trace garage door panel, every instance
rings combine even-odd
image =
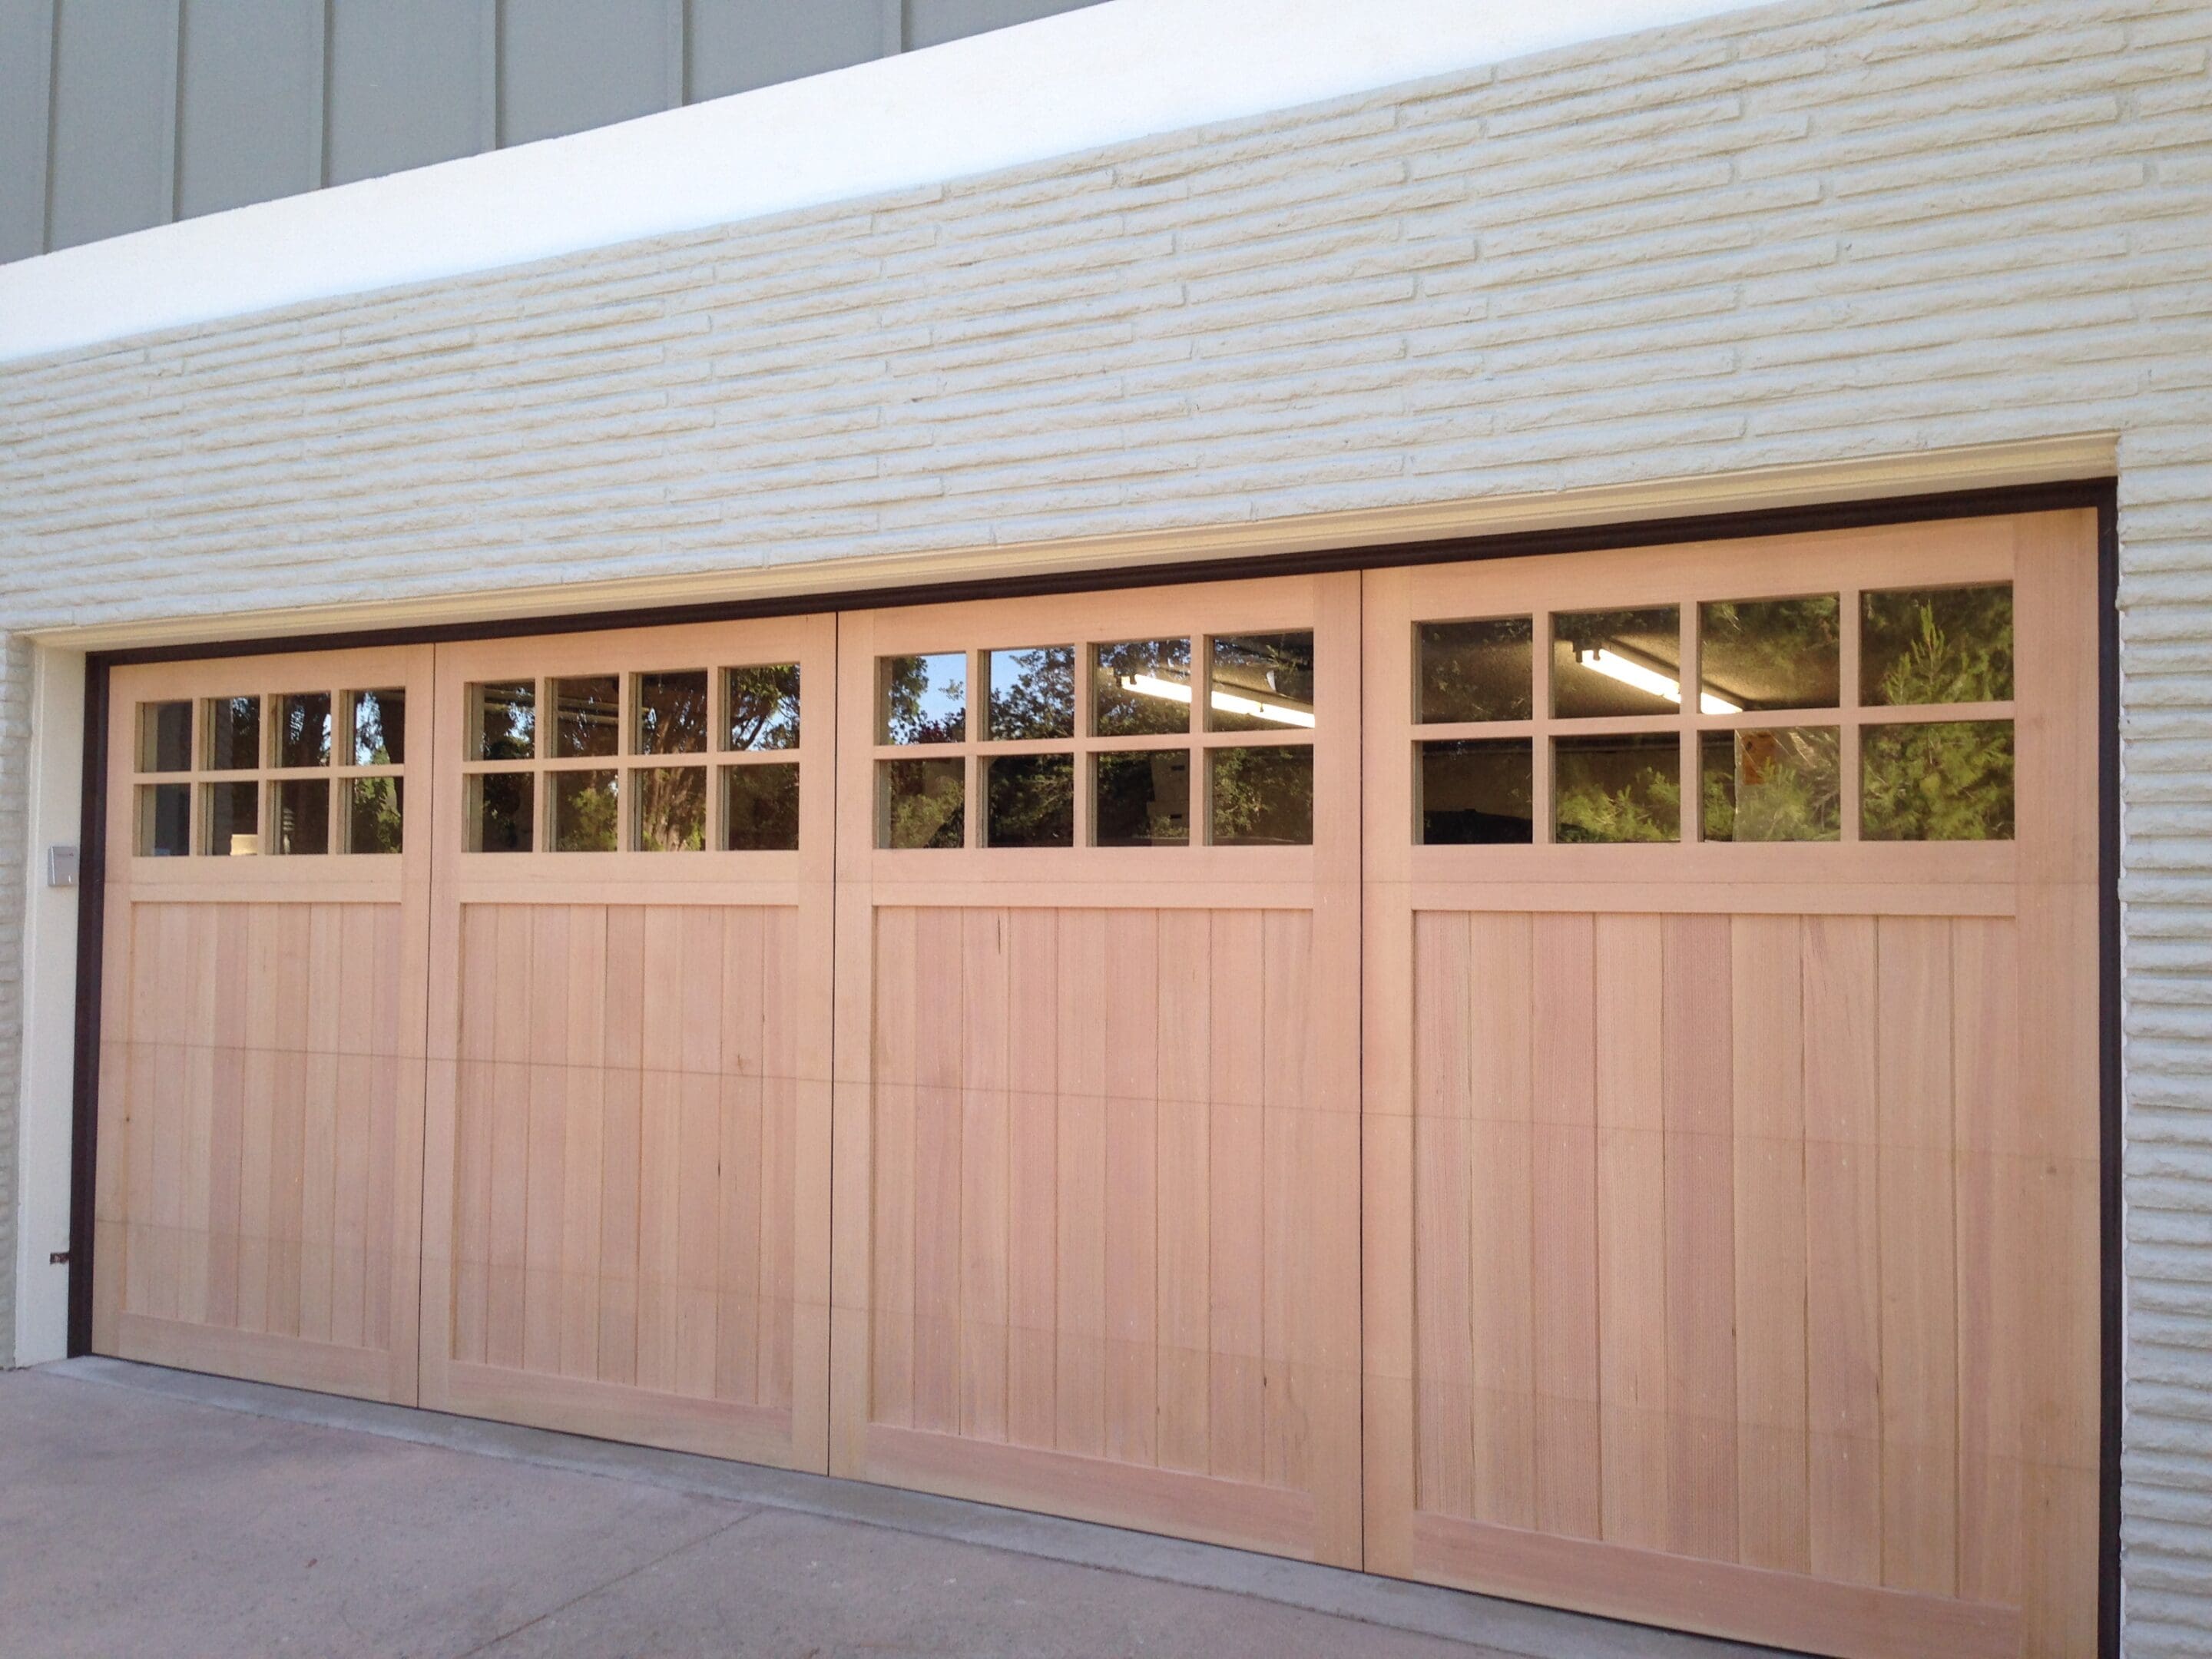
[[[441,648],[439,671],[455,715],[439,732],[450,785],[440,799],[439,958],[426,1213],[425,1398],[447,1408],[708,1453],[820,1469],[826,1455],[831,840],[827,756],[835,720],[831,623],[814,618]]]
[[[1357,1559],[1358,1145],[1353,848],[1356,583],[1336,580],[1103,596],[1098,605],[1024,601],[847,616],[842,622],[841,873],[840,1306],[836,1472],[1300,1555]],[[994,769],[1006,756],[1052,759],[1074,787],[1054,829],[1034,795],[1017,799],[1020,845],[1000,845]],[[1131,753],[1173,775],[1173,806],[1152,805],[1153,846],[1107,844],[1132,828],[1110,815],[1108,781]],[[896,845],[910,826],[877,810],[921,764],[969,791],[926,845]],[[1311,824],[1268,817],[1279,804],[1220,755],[1311,754]],[[1224,638],[1249,656],[1286,649],[1278,681],[1230,681]],[[1010,657],[1021,670],[1018,734],[994,726]],[[914,712],[878,700],[916,694],[923,662],[932,696]],[[1036,663],[1064,664],[1057,710]],[[1321,664],[1308,688],[1296,652]]]
[[[349,1393],[402,1401],[413,1398],[428,860],[427,818],[404,816],[405,759],[404,709],[428,729],[430,692],[427,651],[370,651],[120,668],[111,681],[111,788],[94,1341],[105,1352],[271,1380],[321,1379]],[[384,803],[386,842],[354,835],[346,815],[356,790]],[[218,743],[226,721],[244,735]]]
[[[2095,1460],[2094,899],[2081,834],[2094,702],[2087,520],[2076,515],[1923,534],[1920,568],[1906,568],[1895,538],[1830,537],[1596,560],[1371,574],[1368,580],[1369,1173],[1370,1563],[1384,1570],[1833,1653],[2078,1651],[2094,1595],[2094,1514],[2038,1508]],[[1519,613],[1546,648],[1521,655],[1533,719],[1424,723],[1431,640],[1481,636],[1453,619]],[[1835,589],[1840,708],[1801,711],[1743,650],[1717,678],[1722,631],[1805,589]],[[1840,730],[1842,811],[1778,819],[1794,841],[1732,842],[1792,750],[1744,738],[1759,726]],[[1613,817],[1567,803],[1569,750],[1613,727],[1675,732],[1654,751],[1667,794],[1611,780]],[[1694,711],[1588,717],[1557,698],[1558,677],[1592,664],[1648,696],[1700,674]],[[1525,795],[1427,759],[1437,744],[1514,744]],[[1962,672],[1945,634],[2010,608],[1992,669]],[[1912,662],[1863,678],[1888,615],[1917,606]],[[1966,694],[1979,727],[1919,699]],[[1882,773],[1896,732],[1918,775]],[[2047,1595],[2036,1573],[2057,1572],[2076,1599]]]

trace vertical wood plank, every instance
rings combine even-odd
[[[1471,1519],[1475,1514],[1474,1383],[1470,1251],[1473,1244],[1470,989],[1474,979],[1468,918],[1458,912],[1424,912],[1414,916],[1414,1168],[1416,1352],[1419,1382],[1415,1398],[1416,1497],[1423,1510]]]
[[[719,1358],[717,1271],[720,1247],[722,1079],[714,1072],[686,1070],[680,1078],[678,1141],[680,1168],[676,1190],[674,1391],[696,1400],[715,1396]],[[719,938],[713,953],[719,960]],[[711,1019],[712,1008],[700,1012]]]
[[[915,990],[918,972],[917,913],[911,908],[885,907],[875,913],[874,1003],[872,1162],[872,1413],[873,1420],[903,1427],[913,1424],[915,1216]]]
[[[566,1071],[560,1258],[560,1372],[570,1377],[589,1380],[597,1376],[600,1309],[599,1280],[600,1207],[605,1180],[604,1134],[605,1120],[605,1019],[607,915],[603,906],[576,906],[570,911],[565,969],[566,1010],[562,1022]]]
[[[1949,922],[1940,918],[1885,917],[1877,923],[1881,1227],[1883,1583],[1944,1596],[1955,1593],[1957,1577],[1957,1384]]]
[[[1676,1552],[1722,1560],[1735,1560],[1738,1551],[1730,936],[1728,917],[1673,916],[1662,927],[1663,1109],[1666,1128],[1666,1198],[1669,1540]]]
[[[1731,970],[1735,1220],[1735,1255],[1738,1466],[1739,1558],[1747,1565],[1797,1572],[1810,1571],[1806,1421],[1806,1243],[1802,924],[1795,916],[1738,916],[1732,924]]]
[[[1308,1397],[1317,1379],[1319,1316],[1311,1299],[1315,1270],[1313,1206],[1320,1143],[1311,1095],[1310,988],[1312,919],[1310,912],[1273,909],[1261,912],[1262,933],[1262,1245],[1267,1268],[1261,1298],[1265,1389],[1262,1440],[1266,1478],[1275,1484],[1304,1486],[1310,1466]]]
[[[963,1052],[962,914],[957,908],[923,908],[916,921],[915,1153],[915,1427],[957,1433],[960,1420],[962,1091],[960,1087]]]
[[[1534,1362],[1536,1393],[1536,1526],[1567,1536],[1595,1538],[1601,1529],[1597,1175],[1595,1116],[1595,928],[1589,915],[1537,915],[1533,921],[1532,1021]]]
[[[1158,1462],[1162,1467],[1201,1474],[1209,1468],[1210,1182],[1210,915],[1200,908],[1160,912],[1158,921],[1158,1095],[1159,1337],[1156,1382],[1158,1407]]]
[[[1158,1177],[1158,915],[1149,908],[1108,912],[1103,994],[1106,1009],[1107,1079],[1106,1177],[1107,1455],[1120,1461],[1150,1466],[1157,1461]]]
[[[963,1041],[961,1135],[959,1425],[963,1434],[994,1442],[1007,1438],[1008,1002],[1007,913],[994,908],[970,908],[963,913],[960,953]]]
[[[597,1373],[601,1380],[626,1384],[636,1381],[640,1304],[640,1214],[643,1182],[642,1002],[644,993],[644,912],[639,906],[609,906],[604,919],[606,936],[602,1049],[605,1066],[599,1249],[599,1319]]]
[[[1060,914],[1055,969],[1059,1113],[1056,1136],[1058,1351],[1056,1358],[1056,1444],[1060,1449],[1100,1455],[1105,1449],[1106,1229],[1106,1019],[1098,974],[1106,955],[1105,915],[1098,910],[1069,910]]]
[[[1049,1449],[1056,1439],[1058,1103],[1057,1097],[1057,914],[1047,908],[1018,908],[1009,913],[1008,970],[1009,1179],[1008,1238],[1008,1435],[1017,1443]]]
[[[1662,1104],[1662,929],[1659,917],[1601,915],[1595,922],[1601,1330],[1601,1420],[1604,1536],[1609,1540],[1660,1549],[1668,1547],[1668,1329],[1665,1159]]]
[[[1212,1131],[1210,1152],[1211,1279],[1212,1283],[1210,1450],[1213,1474],[1233,1480],[1258,1480],[1264,1476],[1263,1280],[1267,1273],[1261,1173],[1264,1152],[1261,1091],[1265,1066],[1261,968],[1265,950],[1261,915],[1255,910],[1214,911],[1211,930]]]
[[[1870,917],[1813,917],[1804,920],[1804,1045],[1808,1307],[1808,1534],[1814,1573],[1845,1582],[1881,1583],[1882,1541],[1881,1370],[1881,1360],[1875,922]]]
[[[1498,1525],[1526,1528],[1535,1524],[1534,1391],[1531,1294],[1533,1217],[1531,1057],[1533,958],[1529,919],[1524,915],[1483,913],[1470,917],[1470,975],[1466,990],[1469,1039],[1471,1169],[1470,1313],[1473,1333],[1476,1518]]]
[[[2020,1096],[2019,970],[2015,923],[2010,919],[1970,919],[1953,923],[1953,1048],[1956,1083],[1959,1381],[1959,1595],[1968,1600],[2017,1607],[2024,1597],[2021,1449],[2023,1340],[2028,1331],[2021,1276],[2031,1255],[2008,1158]]]

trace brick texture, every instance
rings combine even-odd
[[[2128,1454],[2124,1492],[2129,1651],[2212,1656],[2212,0],[1809,0],[926,189],[423,287],[311,305],[0,368],[0,629],[228,611],[283,597],[304,604],[1231,522],[2089,431],[2121,433],[2124,743]],[[0,802],[7,836],[0,961],[14,961],[23,835],[13,793]],[[21,776],[20,696],[0,690],[0,785]],[[0,976],[0,1019],[14,1043],[14,980]]]

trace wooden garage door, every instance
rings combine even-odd
[[[434,939],[425,1181],[422,1403],[447,1409],[774,1464],[823,1469],[827,1447],[833,622],[817,617],[702,628],[570,635],[439,647]]]
[[[1358,1337],[1358,577],[1339,576],[849,614],[842,619],[833,1473],[1346,1564],[1359,1560]]]
[[[2076,513],[1370,574],[1366,586],[1366,1463],[1370,1569],[1817,1651],[1858,1656],[2076,1655],[2094,1651],[2097,1595],[2097,943],[2094,519]]]
[[[94,1343],[102,1352],[392,1401],[414,1399],[428,858],[422,738],[430,702],[430,653],[416,648],[120,667],[111,678],[103,994],[96,1169]]]

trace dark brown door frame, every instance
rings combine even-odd
[[[1649,546],[2069,508],[2094,508],[2098,514],[2100,633],[2100,1145],[2101,1413],[2100,1655],[2118,1656],[2122,1347],[2119,767],[2117,480],[2108,477],[2042,484],[1270,556],[849,592],[481,622],[203,642],[89,653],[87,661],[73,1083],[67,1352],[90,1352],[98,1070],[103,939],[109,682],[112,668],[126,664],[577,632],[1015,596]]]

